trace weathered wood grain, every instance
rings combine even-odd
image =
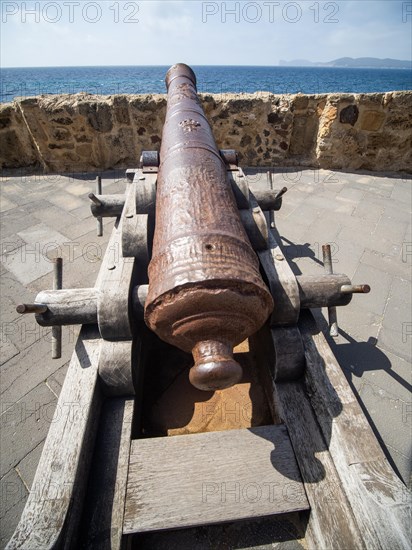
[[[287,432],[284,426],[263,426],[251,429],[137,440],[132,441],[124,523],[124,534],[130,533],[209,524],[308,509],[308,504]]]
[[[91,472],[81,532],[81,540],[79,547],[87,549],[110,550],[120,550],[122,544],[123,522],[130,449],[134,404],[134,399],[120,398],[109,398],[104,402],[93,461],[93,468]]]
[[[274,375],[276,381],[291,381],[299,378],[303,375],[305,367],[304,349],[300,332],[297,326],[289,326],[287,327],[271,327],[271,335],[274,347],[275,361],[275,370]]]
[[[95,286],[100,290],[98,297],[98,322],[101,335],[104,339],[111,340],[132,339],[129,312],[129,304],[133,280],[134,258],[124,258],[122,254],[122,235],[124,222],[127,214],[127,207],[130,202],[134,203],[133,186],[129,185],[126,192],[126,204],[121,217],[115,225],[104,257],[97,281]]]
[[[239,210],[239,215],[252,247],[256,251],[268,249],[268,230],[265,218],[259,207]]]
[[[74,548],[89,468],[100,413],[101,393],[97,383],[98,375],[97,367],[100,350],[100,340],[97,326],[85,326],[81,330],[60,395],[28,499],[20,521],[7,547],[10,550],[20,548],[31,550],[39,550],[51,548]]]
[[[283,253],[272,232],[269,229],[269,249],[258,252],[260,262],[268,281],[270,290],[274,301],[274,308],[271,318],[271,326],[277,326],[292,325],[296,324],[299,316],[300,306],[299,291],[296,279]]]
[[[305,487],[311,510],[309,515],[306,538],[310,549],[363,548],[363,543],[350,507],[341,488],[339,477],[317,423],[314,413],[306,395],[303,381],[275,383],[275,353],[273,347],[273,340],[270,327],[265,326],[250,339],[252,351],[256,354],[260,367],[268,372],[268,380],[266,386],[267,394],[273,401],[272,406],[276,413],[286,424]]]
[[[310,312],[302,314],[301,325],[307,365],[306,380],[309,395],[321,429],[341,480],[341,484],[353,510],[367,548],[380,549],[410,549],[412,537],[412,519],[411,494],[392,470],[361,409],[338,363],[324,337],[317,327]]]
[[[101,347],[101,352],[99,360],[99,376],[101,380],[104,393],[111,396],[131,396],[135,394],[132,372],[132,356],[133,340],[115,341],[102,340]]]
[[[151,173],[138,171],[134,179],[136,214],[147,214],[154,215],[155,211],[156,197],[156,193],[157,173]]]
[[[365,546],[351,507],[343,489],[340,476],[336,469],[320,430],[303,385],[298,382],[277,384],[277,391],[283,411],[282,416],[286,423],[295,454],[302,476],[308,500],[311,507],[306,538],[309,548],[314,550],[323,549],[344,550],[365,548]]]
[[[249,208],[249,188],[247,180],[242,169],[240,167],[238,170],[232,171],[227,171],[227,178],[229,182],[235,198],[236,204],[239,210]]]
[[[127,197],[124,212],[122,231],[122,253],[125,258],[135,258],[140,270],[146,271],[150,258],[154,229],[155,186],[157,178],[157,174],[143,174],[139,171],[135,176],[134,180],[130,187],[130,192]],[[140,181],[139,177],[144,177],[146,180]]]
[[[94,288],[85,288],[83,289],[73,289],[51,290],[43,291],[38,294],[36,298],[36,302],[42,304],[46,304],[48,308],[46,312],[41,314],[36,314],[36,320],[39,325],[43,326],[64,325],[87,324],[97,324],[97,300],[98,290]]]
[[[299,290],[301,306],[302,309],[327,307],[328,306],[344,306],[349,304],[352,298],[352,294],[342,293],[340,287],[351,284],[350,280],[346,275],[336,274],[330,274],[328,275],[317,275],[313,276],[307,275],[297,276],[296,278]]]
[[[91,211],[94,217],[117,217],[121,216],[122,212],[125,202],[125,198],[124,194],[118,194],[112,195],[107,194],[103,195],[95,195],[96,199],[98,200],[100,204],[91,203]]]

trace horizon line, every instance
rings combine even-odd
[[[396,69],[405,70],[412,69],[412,59],[404,61],[411,63],[411,67],[354,67],[336,66],[322,65],[327,62],[318,62],[322,64],[316,65],[316,62],[308,62],[312,65],[294,65],[276,64],[272,65],[262,64],[256,64],[252,65],[248,64],[199,64],[195,63],[186,65],[197,67],[266,67],[271,68],[278,67],[283,68],[287,67],[294,68],[323,68],[327,69],[331,68],[336,69],[361,69],[365,68],[374,69]],[[0,70],[7,69],[23,69],[72,68],[107,68],[130,67],[170,67],[175,64],[140,64],[138,65],[56,65],[34,66],[0,66]],[[404,60],[396,60],[400,62]]]

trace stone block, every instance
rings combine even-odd
[[[339,115],[339,119],[340,123],[345,124],[349,124],[353,127],[355,125],[358,119],[359,113],[359,109],[357,105],[349,105],[343,108],[342,108]]]
[[[293,156],[298,156],[300,155],[307,158],[311,158],[315,152],[316,139],[319,121],[318,117],[305,115],[295,115],[293,123],[293,128],[290,140],[289,153]]]
[[[384,112],[373,110],[366,110],[362,112],[360,120],[360,126],[361,130],[370,131],[376,131],[380,130],[385,120],[386,116]]]

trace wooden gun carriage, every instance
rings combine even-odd
[[[97,193],[89,195],[100,232],[102,216],[117,218],[94,288],[62,290],[61,262],[56,263],[54,290],[41,292],[32,304],[18,306],[19,313],[35,313],[38,324],[53,327],[53,355],[59,356],[62,325],[82,325],[26,507],[8,548],[197,548],[244,547],[245,528],[256,535],[247,544],[260,544],[259,532],[268,529],[268,542],[279,542],[279,547],[324,549],[375,548],[410,548],[410,500],[407,490],[391,468],[310,310],[328,306],[331,334],[337,334],[336,307],[349,304],[353,294],[370,291],[368,285],[355,285],[344,275],[333,273],[329,246],[324,245],[324,276],[295,276],[281,248],[273,217],[286,190],[250,188],[233,150],[218,151],[196,93],[196,79],[191,69],[182,64],[173,66],[167,73],[168,107],[161,152],[143,152],[139,169],[128,170],[125,195],[102,195],[99,178]]]

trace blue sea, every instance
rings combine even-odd
[[[412,71],[393,69],[361,69],[318,67],[208,66],[193,66],[198,82],[198,91],[205,93],[233,93],[265,91],[279,94],[300,92],[309,94],[318,93],[347,92],[352,93],[381,92],[412,89]],[[109,67],[63,67],[41,68],[6,68],[1,70],[0,102],[10,102],[16,97],[26,97],[44,94],[71,94],[82,92],[105,95],[120,94],[165,93],[164,77],[169,66],[111,66]]]

